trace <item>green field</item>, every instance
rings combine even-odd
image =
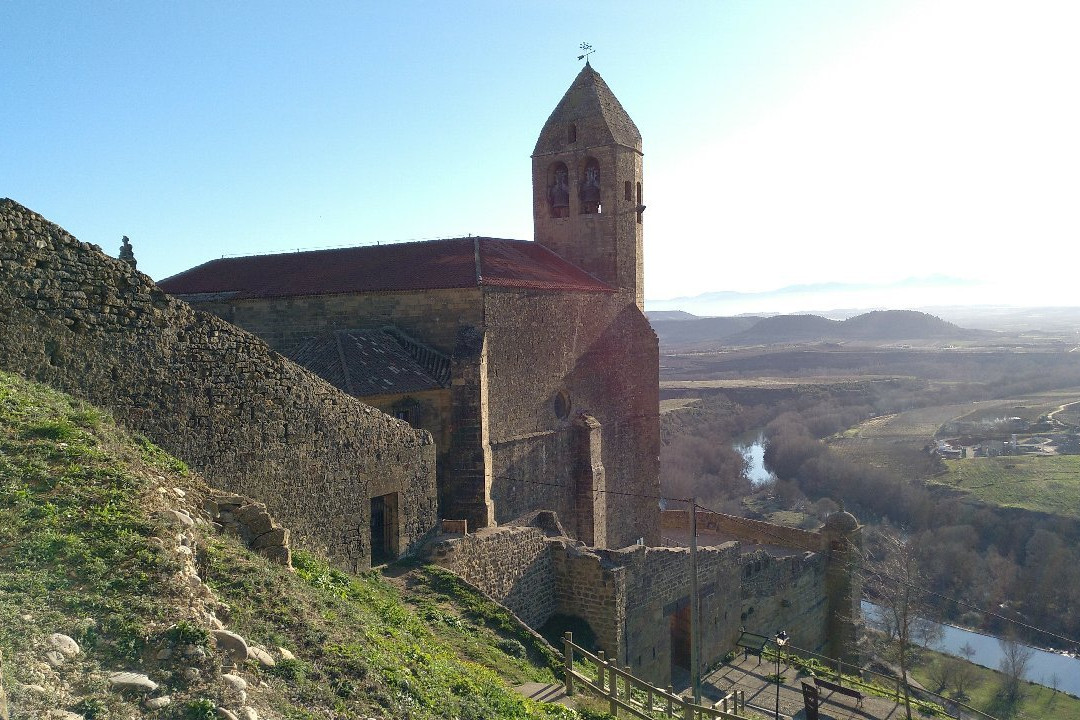
[[[1033,456],[974,458],[944,461],[948,473],[935,478],[935,482],[966,491],[981,501],[1007,507],[1014,507],[1080,518],[1080,456],[1061,455],[1057,456]]]
[[[1026,719],[1051,718],[1058,720],[1080,720],[1080,699],[1062,692],[1056,692],[1050,688],[1031,683],[1025,684],[1022,699],[1017,707],[1005,707],[997,695],[1002,682],[1002,676],[998,671],[967,663],[973,679],[965,690],[970,699],[964,701],[970,706],[1000,718]],[[935,684],[931,679],[933,667],[945,659],[945,655],[924,649],[919,651],[919,660],[911,676],[928,689],[935,690]]]

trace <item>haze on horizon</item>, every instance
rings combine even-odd
[[[886,0],[795,4],[773,0],[745,4],[693,2],[670,6],[638,1],[620,3],[524,5],[507,14],[494,2],[313,5],[127,2],[106,5],[15,0],[0,7],[0,22],[13,31],[0,49],[6,79],[0,89],[0,191],[115,255],[122,235],[131,236],[141,268],[157,280],[218,256],[468,235],[532,238],[529,154],[541,126],[581,66],[574,58],[583,40],[598,50],[591,59],[642,131],[645,152],[646,294],[649,304],[711,292],[760,293],[790,286],[835,283],[881,286],[933,275],[954,278],[960,299],[1027,305],[1071,304],[1080,191],[1080,95],[1072,91],[1080,61],[1080,5],[1068,1]]]

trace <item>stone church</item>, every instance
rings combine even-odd
[[[658,341],[643,312],[643,243],[642,148],[639,130],[599,74],[586,63],[541,129],[532,157],[534,240],[473,237],[214,260],[161,281],[160,288],[257,335],[272,347],[344,391],[434,436],[440,518],[467,521],[470,530],[504,523],[540,510],[555,510],[567,533],[594,547],[620,548],[637,542],[659,545]],[[399,498],[394,493],[370,498],[374,557],[393,557],[404,550],[396,542]]]

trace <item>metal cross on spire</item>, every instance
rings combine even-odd
[[[588,64],[588,56],[595,52],[591,45],[583,42],[579,47],[584,53],[580,55],[576,58],[579,60],[585,59]]]

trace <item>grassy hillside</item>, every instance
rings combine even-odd
[[[539,718],[576,716],[562,707],[535,704],[514,694],[508,687],[531,680],[550,681],[556,660],[550,649],[498,607],[447,573],[419,566],[397,568],[391,578],[372,573],[350,577],[307,553],[294,554],[294,569],[275,564],[248,551],[238,538],[219,534],[201,509],[208,487],[182,464],[142,438],[130,438],[103,413],[42,386],[0,372],[0,710],[14,719],[47,717],[68,718]],[[223,627],[265,653],[260,658],[230,662]],[[113,672],[145,674],[145,688],[125,688]]]

